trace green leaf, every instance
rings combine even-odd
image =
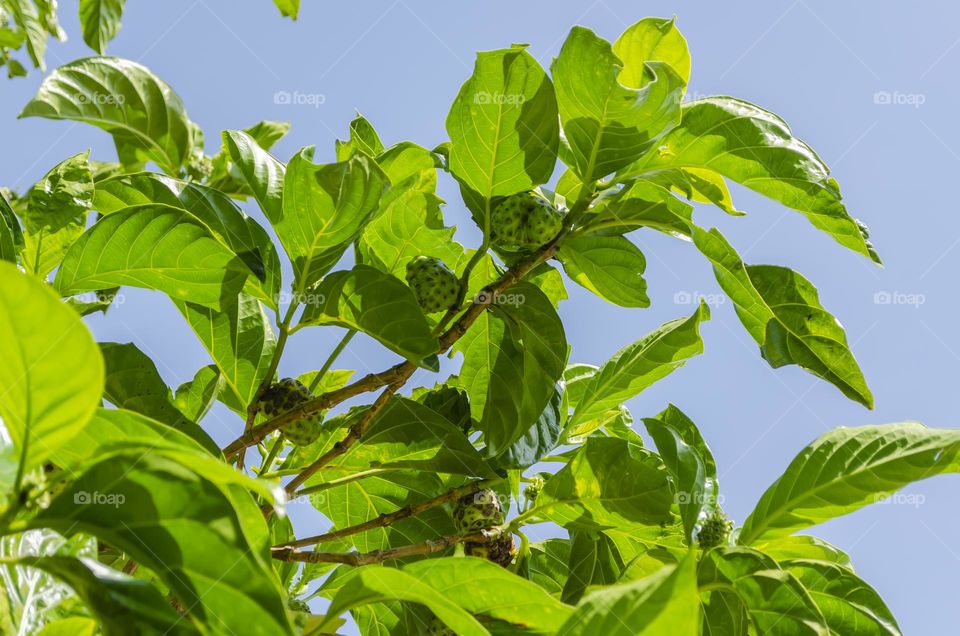
[[[21,32],[23,40],[26,45],[27,51],[35,67],[45,71],[44,59],[47,45],[48,34],[43,22],[43,17],[38,11],[43,5],[37,6],[32,2],[24,0],[17,0],[12,2],[7,2],[6,7],[12,15]]]
[[[224,131],[223,136],[223,144],[249,189],[255,197],[262,211],[271,223],[279,223],[283,216],[283,195],[285,175],[285,166],[276,159],[246,131]]]
[[[44,231],[33,234],[27,233],[24,237],[24,246],[21,256],[21,262],[26,272],[31,274],[41,279],[46,280],[50,272],[60,265],[71,247],[82,235],[84,231],[84,223],[78,222],[69,224],[57,231],[49,234]]]
[[[69,295],[124,285],[162,291],[176,300],[192,302],[221,311],[240,290],[250,271],[236,255],[215,239],[203,224],[177,210],[161,204],[132,208],[103,217],[71,246],[56,277],[55,285],[62,294]]]
[[[102,55],[106,52],[108,42],[114,38],[119,30],[121,19],[125,4],[125,0],[80,0],[79,9],[80,21],[84,40],[91,49]]]
[[[685,82],[667,63],[654,61],[622,60],[615,54],[610,44],[586,28],[578,26],[572,29],[551,68],[555,84],[560,117],[572,157],[568,163],[584,183],[589,183],[623,168],[655,146],[663,135],[680,122],[680,104]],[[620,50],[629,48],[625,41]]]
[[[134,207],[162,205],[181,210],[202,223],[216,239],[238,256],[254,275],[249,277],[247,284],[248,291],[276,309],[281,286],[281,267],[276,248],[266,231],[253,219],[244,214],[230,198],[218,191],[198,184],[190,183],[151,173],[113,176],[97,183],[94,201],[97,210],[106,215]]]
[[[795,137],[785,122],[775,115],[747,102],[727,97],[711,97],[684,103],[682,123],[663,140],[661,148],[624,170],[624,174],[638,174],[674,167],[707,169],[720,174],[804,214],[815,227],[827,233],[842,245],[879,263],[879,257],[867,239],[866,231],[847,211],[841,200],[840,191],[827,166],[807,144]]]
[[[271,221],[293,265],[296,291],[302,293],[308,290],[335,265],[350,244],[359,236],[367,222],[376,214],[383,193],[389,184],[386,176],[373,160],[363,155],[356,155],[346,162],[318,166],[310,161],[308,150],[303,150],[289,162],[285,175],[281,217]]]
[[[758,636],[828,636],[830,632],[822,614],[800,581],[790,573],[783,570],[769,557],[749,548],[717,548],[709,551],[701,562],[698,573],[698,582],[702,594],[708,592],[712,595],[718,591],[725,593],[735,593],[746,608]]]
[[[199,423],[215,402],[225,386],[225,377],[214,364],[200,368],[192,380],[183,384],[176,390],[174,403],[188,420]]]
[[[142,167],[147,161],[154,161],[165,173],[176,176],[194,148],[193,129],[182,102],[169,86],[150,72],[147,68],[133,61],[110,57],[95,57],[78,60],[60,67],[45,78],[38,92],[21,113],[20,117],[38,116],[50,119],[85,122],[103,129],[112,135],[122,162],[127,168]]]
[[[84,226],[87,214],[92,206],[94,188],[87,151],[73,156],[63,161],[47,172],[45,176],[31,188],[27,196],[27,205],[23,218],[25,229],[32,234],[40,232],[54,233],[70,225]]]
[[[585,288],[611,303],[624,307],[649,307],[650,301],[646,293],[647,285],[643,278],[646,262],[642,252],[630,241],[620,236],[586,236],[564,240],[557,255],[569,277]]]
[[[100,347],[105,366],[105,381],[104,398],[119,408],[137,412],[168,425],[191,437],[216,456],[220,454],[219,448],[206,432],[192,420],[187,418],[174,404],[170,390],[161,377],[153,361],[133,344],[101,343]]]
[[[221,397],[234,410],[245,414],[269,368],[276,346],[276,337],[262,304],[257,300],[245,294],[240,294],[219,312],[203,306],[175,301],[177,307],[210,355],[213,361],[223,374],[227,390]]]
[[[914,421],[888,425],[838,428],[819,437],[793,460],[782,476],[769,487],[744,523],[738,539],[739,543],[748,545],[779,537],[851,512],[871,503],[878,502],[910,483],[940,474],[958,472],[960,465],[960,431],[951,429],[932,429]]]
[[[398,195],[390,197],[390,202],[381,214],[367,225],[358,243],[358,248],[364,262],[374,266],[400,279],[404,279],[406,266],[413,258],[422,255],[438,258],[446,263],[454,270],[464,258],[464,248],[452,238],[456,228],[444,226],[440,212],[441,199],[433,194],[411,186]]]
[[[159,591],[148,583],[125,575],[93,559],[80,559],[62,556],[45,556],[41,557],[25,557],[18,560],[19,565],[40,569],[69,584],[99,620],[102,630],[107,636],[129,634],[133,631],[139,633],[196,634],[190,624],[177,614]]]
[[[372,124],[359,113],[350,123],[350,137],[348,141],[337,140],[335,144],[337,161],[346,161],[355,154],[362,153],[370,157],[376,157],[384,151],[384,146]]]
[[[25,474],[81,433],[98,405],[104,386],[103,362],[96,344],[79,317],[42,283],[19,272],[15,265],[0,261],[0,349],[6,353],[0,358],[0,384],[3,388],[3,397],[0,401],[0,417],[20,458],[20,473]]]
[[[661,523],[672,520],[670,509],[674,498],[660,457],[636,445],[619,438],[592,437],[587,439],[581,449],[566,466],[549,479],[537,499],[530,516],[549,520],[569,528],[595,530],[613,527],[621,528],[639,525],[657,526]]]
[[[58,466],[75,472],[108,456],[139,451],[182,453],[193,453],[201,456],[210,452],[200,441],[186,433],[172,428],[167,424],[138,413],[120,408],[110,409],[100,407],[96,410],[84,430],[86,434],[78,436],[70,444],[55,451],[51,456]]]
[[[337,461],[337,468],[359,470],[375,468],[407,469],[449,474],[456,474],[486,478],[494,476],[480,455],[460,429],[444,417],[422,404],[403,398],[394,398],[373,420],[361,440]]]
[[[688,544],[692,545],[692,534],[708,499],[706,466],[697,449],[686,443],[680,432],[667,423],[655,418],[645,418],[643,422],[673,480],[675,500],[678,505]]]
[[[281,589],[264,550],[253,550],[246,533],[246,524],[257,522],[266,531],[265,523],[255,515],[241,522],[231,500],[219,486],[179,462],[153,455],[135,454],[114,456],[93,466],[59,495],[29,523],[36,527],[48,527],[69,536],[80,532],[93,535],[123,551],[155,573],[190,612],[190,620],[206,631],[230,631],[247,634],[292,634]]]
[[[689,554],[679,565],[665,567],[651,576],[629,583],[604,588],[587,595],[557,634],[567,636],[602,634],[612,636],[629,636],[671,634],[678,636],[697,636],[699,627],[696,567],[695,554]]]
[[[549,78],[536,60],[520,45],[511,48],[478,53],[472,75],[461,88],[447,117],[446,128],[450,138],[449,169],[462,183],[488,202],[491,197],[509,195],[528,190],[547,181],[553,173],[556,160],[559,135],[556,98]]]
[[[722,176],[708,169],[694,168],[672,168],[659,171],[646,175],[644,180],[657,183],[676,192],[682,193],[687,199],[700,203],[713,204],[732,216],[742,216],[746,214],[734,206],[727,184]]]
[[[460,373],[460,384],[468,392],[473,416],[483,433],[489,456],[496,456],[505,452],[537,423],[555,392],[555,383],[562,376],[567,348],[563,325],[553,305],[543,292],[530,283],[521,282],[495,300],[491,311],[479,317],[455,348],[464,353],[464,360]]]
[[[473,557],[460,558],[436,558],[406,565],[397,570],[380,566],[367,566],[353,571],[333,600],[328,616],[335,617],[350,609],[365,604],[390,600],[401,600],[425,605],[458,634],[482,636],[489,633],[473,616],[488,617],[541,634],[555,633],[571,613],[570,608],[552,598],[536,585],[488,561]]]
[[[773,368],[795,364],[834,385],[848,397],[873,409],[873,397],[848,345],[843,328],[837,320],[820,305],[817,290],[807,279],[790,269],[776,266],[751,266],[745,264],[719,231],[693,228],[694,241],[699,250],[713,263],[715,276],[723,289],[734,303],[738,315],[748,332],[760,346],[763,356]]]
[[[464,636],[486,636],[490,633],[481,626],[479,622],[456,603],[434,588],[403,571],[379,566],[366,566],[350,573],[349,577],[336,594],[320,628],[321,632],[329,632],[336,617],[363,606],[393,600],[401,600],[414,603],[419,603],[427,607],[455,633]]]
[[[367,265],[358,265],[350,270],[338,271],[328,275],[308,296],[306,308],[298,326],[333,324],[366,333],[394,352],[427,369],[437,371],[438,363],[436,357],[439,345],[411,289],[396,278]]]
[[[560,597],[569,574],[568,562],[571,550],[571,542],[566,539],[547,539],[543,541],[530,544],[527,563],[528,571],[528,578],[556,598]]]
[[[593,365],[582,363],[574,363],[567,366],[564,372],[564,379],[566,387],[565,396],[567,403],[570,408],[575,408],[584,397],[591,378],[595,375],[599,368]]]
[[[445,490],[439,475],[427,472],[390,471],[329,488],[309,497],[310,503],[333,523],[335,528],[343,528],[363,523],[382,514],[393,512],[405,506],[421,502],[436,496]],[[358,551],[365,552],[412,544],[455,533],[452,518],[441,508],[434,508],[416,516],[401,520],[386,527],[374,529],[350,536],[350,542]],[[306,483],[309,488],[340,478],[351,476],[358,471],[355,466],[348,469],[333,469],[321,471]]]
[[[20,254],[24,248],[24,237],[18,220],[3,193],[0,193],[0,259],[16,264]]]
[[[46,624],[37,634],[37,636],[96,636],[99,628],[97,621],[85,617],[75,616],[57,620],[51,623]]]
[[[822,561],[799,559],[781,563],[781,567],[795,576],[806,589],[823,614],[831,634],[854,634],[866,636],[900,636],[901,632],[894,617],[877,592],[849,569],[836,564]]]
[[[678,199],[662,186],[646,180],[636,180],[632,184],[613,194],[599,200],[593,209],[594,213],[585,220],[586,231],[591,233],[622,234],[630,232],[641,227],[648,227],[678,238],[688,238],[691,232],[692,216],[692,206]]]
[[[284,17],[289,17],[296,21],[298,16],[300,5],[300,0],[274,0],[274,3]]]
[[[805,535],[788,535],[757,543],[753,546],[759,551],[779,561],[802,559],[832,562],[847,568],[852,568],[852,563],[847,553],[819,538]]]
[[[645,63],[651,60],[668,64],[684,84],[689,83],[690,71],[690,56],[685,38],[676,27],[676,19],[651,18],[643,19],[625,30],[613,45],[613,51],[619,59],[623,61],[624,67],[618,79],[626,86],[641,86],[650,79]]]
[[[591,585],[609,585],[617,582],[624,565],[620,559],[619,554],[611,540],[602,533],[582,532],[570,532],[571,539],[567,564],[569,573],[562,590],[561,599],[564,603],[575,605]]]
[[[569,435],[584,435],[595,422],[597,417],[638,394],[657,381],[684,365],[687,359],[703,352],[703,344],[699,332],[699,325],[710,317],[709,308],[702,303],[689,318],[676,320],[666,323],[640,340],[620,350],[593,375],[584,389],[584,396],[578,404],[568,425]]]
[[[282,122],[266,120],[262,120],[244,130],[244,132],[251,137],[262,148],[268,151],[288,133],[291,127],[290,122]]]
[[[533,465],[556,448],[560,443],[566,417],[566,413],[563,407],[564,390],[562,384],[558,384],[555,392],[541,415],[533,425],[497,459],[497,465],[506,468],[526,468]]]

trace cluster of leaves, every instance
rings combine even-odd
[[[45,54],[50,35],[61,41],[67,38],[57,19],[58,0],[0,0],[0,68],[5,66],[8,78],[27,76],[27,68],[11,54],[24,49],[33,67],[45,70]],[[79,0],[79,16],[84,42],[94,51],[101,55],[105,53],[107,45],[119,31],[126,0]],[[296,19],[299,12],[299,0],[273,0],[282,15]]]
[[[692,200],[738,215],[724,180],[732,180],[795,209],[839,243],[879,263],[863,225],[849,215],[824,162],[775,115],[731,97],[682,101],[690,71],[689,52],[672,20],[645,19],[610,44],[586,28],[574,27],[547,74],[523,46],[481,53],[446,118],[450,141],[431,151],[408,141],[386,147],[369,122],[358,115],[330,164],[314,163],[314,148],[303,148],[284,164],[269,152],[289,127],[273,121],[223,133],[219,154],[204,156],[203,136],[172,89],[140,64],[106,56],[69,63],[50,74],[22,115],[87,122],[113,135],[119,161],[97,164],[84,153],[65,159],[22,196],[0,196],[0,414],[7,433],[0,460],[2,564],[8,599],[0,614],[5,631],[28,625],[46,633],[331,633],[349,611],[364,633],[709,634],[900,634],[891,613],[838,548],[796,532],[869,504],[916,480],[960,469],[960,433],[910,423],[834,430],[804,448],[733,535],[722,510],[716,464],[696,425],[674,405],[641,421],[655,447],[646,448],[625,402],[701,353],[705,304],[628,345],[600,366],[569,362],[564,326],[557,313],[568,280],[623,308],[647,307],[645,259],[628,234],[656,230],[686,241],[707,258],[745,328],[770,366],[798,365],[869,408],[873,399],[841,328],[804,276],[781,266],[745,264],[722,234],[694,223]],[[176,390],[167,386],[149,357],[132,344],[96,343],[80,316],[107,310],[125,285],[168,295],[213,362]],[[502,245],[493,226],[504,199],[534,192],[563,217],[558,233],[541,246]],[[296,401],[264,408],[288,342],[299,330],[324,327],[345,332],[318,370],[284,383]],[[406,280],[407,264],[423,255],[443,262],[460,284],[454,304],[444,312],[426,313]],[[439,174],[455,179],[484,239],[476,250],[456,243],[435,190]],[[394,367],[356,379],[335,360],[358,332],[370,336],[401,359]],[[476,532],[458,534],[453,506],[483,488],[499,493],[508,517]],[[303,497],[334,526],[326,534],[299,537],[283,509],[284,500]],[[220,450],[200,424],[217,401],[237,414],[237,439]],[[416,368],[437,371],[439,355],[462,355],[458,374],[399,395]],[[510,545],[521,538],[507,568],[463,553],[463,545]],[[568,536],[530,544],[522,529],[536,523],[555,523]],[[25,600],[40,576],[52,591],[39,609]],[[327,414],[348,399],[379,390],[373,403]],[[310,615],[306,600],[330,599],[326,615]],[[254,219],[238,207],[246,199],[259,208]],[[558,158],[566,168],[550,191]],[[305,440],[303,422],[321,422]],[[297,445],[283,434],[297,425]]]

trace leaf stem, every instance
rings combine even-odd
[[[328,357],[321,368],[316,375],[308,388],[311,394],[320,383],[332,365],[357,333],[357,329],[350,329],[343,337]]]
[[[283,447],[285,442],[285,438],[284,433],[280,432],[258,470],[258,475],[261,476],[273,469],[272,468],[276,459]]]

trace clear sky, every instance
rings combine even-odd
[[[731,94],[778,112],[832,166],[852,213],[870,225],[873,240],[887,266],[878,268],[814,230],[803,217],[735,186],[734,200],[749,216],[732,219],[713,209],[697,210],[699,224],[719,226],[748,262],[784,264],[804,273],[819,287],[823,304],[841,320],[877,400],[873,413],[845,399],[835,388],[793,367],[774,372],[764,363],[727,302],[702,329],[707,352],[630,403],[636,418],[651,415],[673,401],[697,422],[716,455],[727,512],[741,522],[763,491],[803,446],[830,427],[917,419],[933,426],[956,427],[960,334],[956,327],[960,221],[952,191],[960,171],[960,133],[955,112],[960,101],[960,6],[945,0],[842,2],[827,0],[706,2],[603,0],[363,1],[340,3],[305,0],[299,23],[281,19],[269,0],[132,0],[110,53],[142,62],[173,86],[207,135],[209,152],[215,151],[221,129],[245,127],[261,119],[290,120],[294,129],[275,151],[284,160],[303,145],[316,144],[318,159],[333,160],[333,143],[357,109],[372,121],[388,144],[409,138],[429,148],[445,139],[443,122],[451,100],[470,72],[474,52],[526,41],[546,67],[573,23],[583,24],[612,40],[628,25],[647,15],[677,16],[693,55],[692,95]],[[960,476],[944,476],[913,486],[909,503],[877,505],[812,530],[850,553],[858,572],[882,593],[908,636],[957,633],[960,544],[956,494]],[[634,235],[647,255],[650,310],[625,310],[608,305],[574,286],[561,310],[573,348],[572,360],[596,364],[665,321],[692,312],[684,296],[718,291],[707,263],[687,244],[654,233]],[[14,120],[42,78],[35,72],[27,79],[0,82],[0,183],[22,191],[59,160],[89,147],[101,161],[114,158],[109,136],[86,126],[35,119]],[[209,360],[168,301],[156,294],[133,292],[108,318],[89,321],[99,340],[132,341],[159,358],[161,373],[175,387]],[[340,334],[308,330],[298,336],[282,373],[292,375],[316,368]],[[47,59],[51,67],[89,54],[78,35],[75,0],[60,3],[71,42],[53,45]],[[358,337],[340,362],[363,371],[393,363],[392,356]],[[460,240],[477,239],[454,189],[444,183],[448,222],[461,225]],[[235,436],[240,424],[218,410],[206,422],[221,442]],[[324,523],[312,510],[293,510],[302,528],[320,530]],[[292,104],[274,103],[277,91],[313,96]]]

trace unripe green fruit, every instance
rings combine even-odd
[[[524,498],[532,503],[536,500],[545,484],[544,478],[536,477],[534,482],[525,487],[523,492]]]
[[[491,215],[491,236],[495,244],[508,248],[537,248],[552,240],[562,228],[564,215],[544,198],[532,192],[526,192],[510,196],[497,206]]]
[[[728,544],[730,533],[733,527],[733,523],[727,519],[724,513],[720,510],[716,510],[702,522],[701,526],[697,534],[697,539],[701,548],[706,549]]]
[[[486,559],[503,567],[507,567],[511,564],[514,554],[514,544],[512,535],[506,535],[484,542],[467,542],[463,545],[466,556],[473,556]]]
[[[311,399],[311,394],[308,388],[297,380],[290,378],[285,378],[269,387],[263,394],[258,404],[258,409],[266,418],[271,419],[285,413]],[[322,415],[315,414],[307,418],[288,423],[281,429],[287,439],[293,444],[299,446],[305,446],[310,444],[318,438],[322,429]]]
[[[454,272],[440,259],[424,256],[418,256],[410,261],[406,267],[406,279],[425,313],[434,313],[448,309],[456,303],[460,287],[459,280]]]
[[[453,517],[455,527],[459,535],[467,535],[500,525],[504,522],[504,517],[497,494],[488,488],[473,494],[463,496],[458,500]]]

